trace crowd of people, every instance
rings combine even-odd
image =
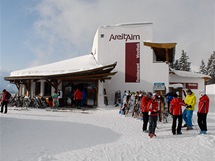
[[[188,89],[185,94],[185,99],[183,100],[179,97],[179,93],[175,91],[171,91],[163,96],[159,94],[155,93],[138,91],[139,92],[133,93],[124,91],[123,95],[122,95],[120,107],[119,114],[123,115],[128,116],[129,111],[130,109],[133,117],[137,117],[143,119],[143,124],[142,128],[143,132],[149,133],[148,134],[151,139],[157,135],[155,133],[157,125],[157,121],[163,122],[167,122],[167,116],[171,114],[172,120],[172,135],[180,135],[182,134],[181,130],[183,127],[187,130],[193,130],[193,111],[195,110],[195,106],[197,102],[195,94],[192,90]],[[198,124],[200,129],[200,134],[207,134],[207,114],[209,110],[209,98],[204,91],[200,91],[200,98],[198,102],[197,119]],[[116,100],[116,107],[118,104]],[[184,125],[182,126],[183,121],[184,121]],[[183,107],[185,107],[183,111]]]
[[[137,91],[139,92],[133,93],[124,91],[122,98],[118,97],[122,94],[117,90],[116,97],[115,106],[120,105],[120,109],[119,113],[122,115],[128,116],[129,112],[132,107],[132,117],[139,118],[143,119],[143,124],[142,128],[143,132],[149,133],[148,134],[151,139],[157,135],[155,133],[158,119],[160,121],[167,122],[166,115],[171,115],[173,120],[172,123],[172,135],[178,135],[182,134],[181,129],[182,127],[186,127],[186,130],[193,130],[192,118],[196,103],[197,103],[195,94],[190,89],[186,90],[185,98],[183,101],[179,96],[179,95],[176,91],[172,91],[163,96],[156,93]],[[200,129],[200,134],[207,134],[207,115],[209,111],[209,98],[204,91],[200,91],[200,97],[198,102],[197,117],[197,122]],[[11,96],[11,94],[4,88],[1,98],[1,113],[7,113],[7,105]],[[58,93],[55,91],[49,101],[51,107],[58,107],[61,102],[62,93],[59,89]],[[74,93],[75,107],[80,108],[81,107],[84,95],[83,92],[78,89]],[[182,112],[182,107],[183,105],[185,108]],[[181,125],[184,120],[184,126]]]

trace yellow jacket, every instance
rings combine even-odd
[[[194,110],[195,108],[196,101],[196,97],[192,91],[192,94],[186,96],[185,101],[184,99],[185,104],[189,105],[187,106],[191,105],[192,107],[191,108],[187,108],[187,110]]]

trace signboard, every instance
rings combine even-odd
[[[133,42],[131,43],[126,43],[125,46],[125,82],[139,83],[140,81],[140,42]]]
[[[156,90],[165,90],[165,83],[154,83],[154,85],[153,89]]]
[[[189,89],[198,89],[198,83],[186,83],[186,88]]]

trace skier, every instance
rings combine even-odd
[[[171,99],[170,106],[170,113],[171,113],[173,117],[172,128],[172,132],[174,136],[176,133],[176,123],[178,119],[177,133],[178,135],[182,134],[181,130],[182,124],[182,107],[180,106],[185,106],[185,104],[181,98],[179,98],[177,94],[176,94],[172,100]]]
[[[193,112],[195,108],[196,101],[196,97],[193,92],[189,89],[185,92],[187,92],[187,95],[184,101],[184,102],[186,105],[186,110],[185,108],[182,114],[183,119],[185,122],[184,126],[182,127],[187,127],[187,130],[191,130],[193,129],[192,126],[192,120]]]
[[[143,127],[142,128],[143,132],[148,132],[147,127],[149,118],[148,111],[149,113],[147,106],[147,105],[151,98],[150,93],[145,93],[141,100],[141,108],[143,116]]]
[[[175,89],[173,89],[169,92],[165,95],[165,96],[167,103],[168,112],[171,112],[169,110],[170,106],[170,102],[173,98],[175,95],[176,94]]]
[[[198,109],[197,115],[198,119],[197,118],[198,125],[201,131],[200,130],[200,134],[206,134],[207,130],[207,114],[209,110],[209,98],[206,94],[205,91],[200,91],[200,93],[201,97],[199,98]]]
[[[7,105],[9,100],[11,96],[11,94],[5,89],[4,88],[1,100],[1,113],[3,113],[3,110],[4,112],[5,113],[7,113]],[[4,106],[5,107],[5,111],[4,110]]]
[[[75,102],[76,102],[76,106],[77,108],[81,108],[82,92],[78,89],[77,88],[74,94]]]
[[[53,107],[57,108],[59,104],[58,101],[58,95],[57,91],[54,91],[54,92],[52,96],[53,103]]]
[[[155,132],[156,126],[157,128],[157,123],[159,108],[159,104],[157,98],[157,94],[155,93],[154,92],[152,100],[150,100],[147,106],[148,106],[149,114],[149,134],[150,138],[152,138],[156,136]]]

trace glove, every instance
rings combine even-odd
[[[187,105],[186,108],[191,108],[192,106],[191,105]]]

